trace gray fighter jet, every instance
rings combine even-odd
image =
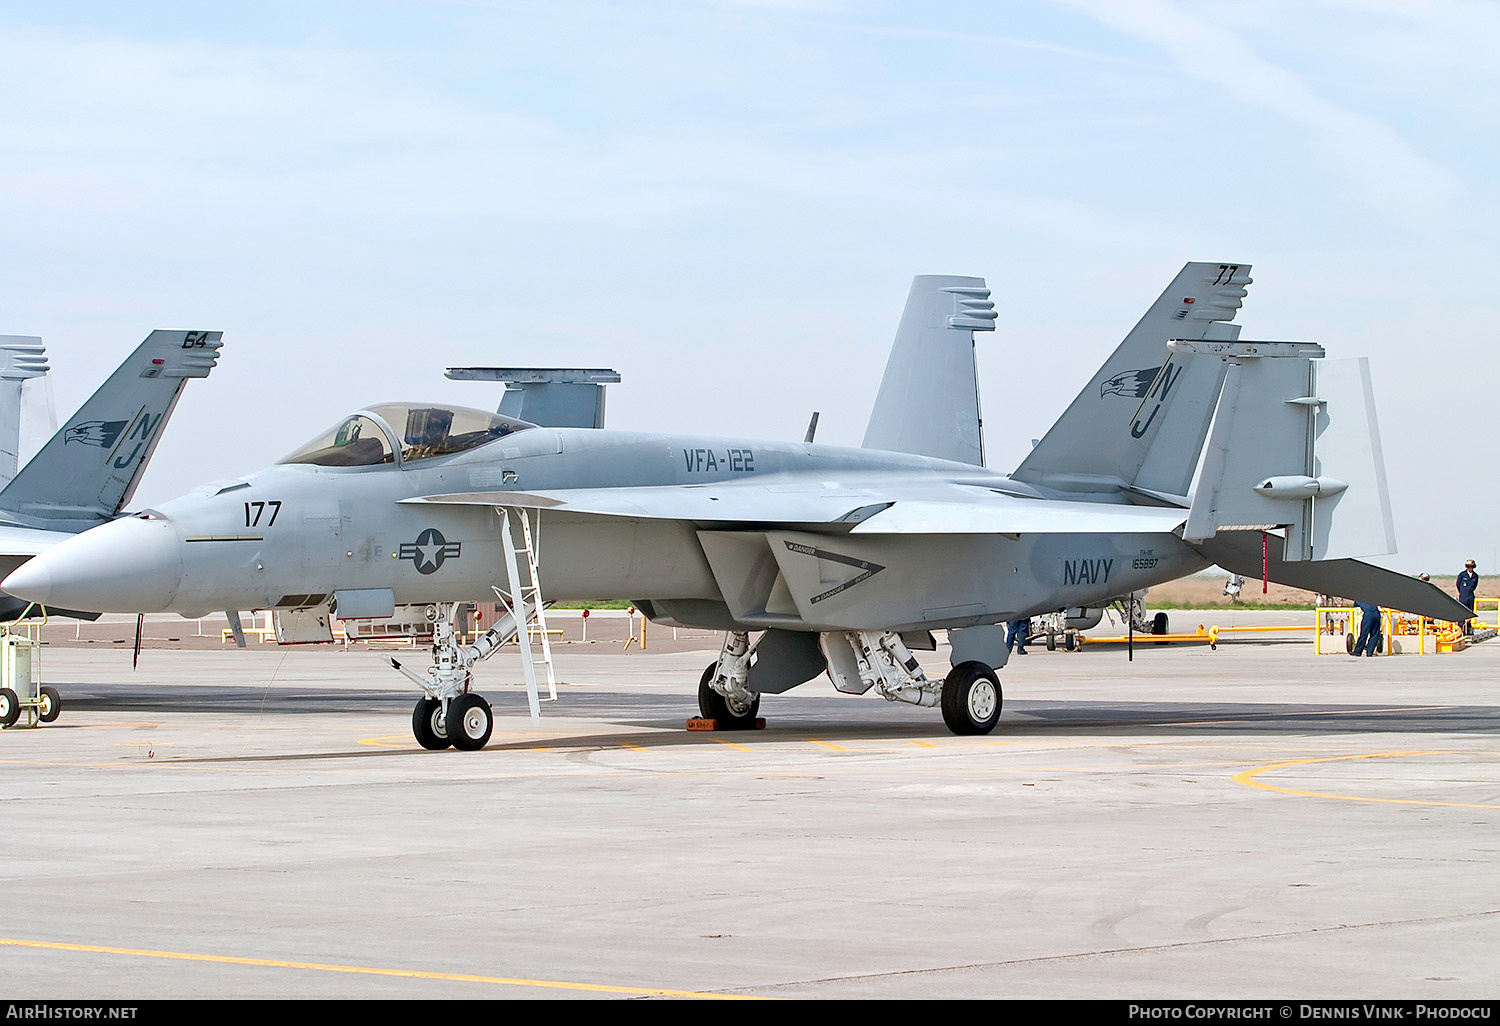
[[[10,472],[0,493],[0,572],[8,573],[29,559],[78,533],[110,521],[131,499],[188,379],[206,377],[217,362],[223,332],[154,330],[34,457],[17,472],[15,463],[19,437],[20,384],[47,371],[40,339],[26,336],[0,336],[0,453],[0,476]],[[0,619],[10,619],[22,612],[29,602],[0,594]],[[95,607],[52,603],[52,612],[98,617]]]
[[[827,672],[837,690],[938,708],[956,734],[987,734],[1001,716],[1004,621],[1050,611],[1087,608],[1219,563],[1233,570],[1250,560],[1272,577],[1452,620],[1468,612],[1436,588],[1349,557],[1390,552],[1394,542],[1366,365],[1329,362],[1311,342],[1241,342],[1231,321],[1250,280],[1245,264],[1188,264],[1012,475],[984,468],[973,332],[994,329],[996,313],[983,279],[932,275],[915,279],[862,447],[543,426],[480,410],[395,402],[351,413],[274,466],[95,529],[56,547],[9,575],[3,589],[31,600],[112,611],[327,610],[340,618],[389,616],[397,603],[432,603],[435,626],[432,664],[423,674],[398,666],[424,690],[413,712],[413,733],[424,747],[482,748],[493,726],[489,704],[472,689],[473,667],[530,624],[541,591],[521,584],[519,553],[536,562],[548,600],[630,598],[653,622],[724,630],[722,651],[700,680],[699,711],[724,729],[755,725],[762,695],[782,693]],[[463,644],[453,626],[459,601],[487,600],[498,592],[514,611],[473,642]],[[942,680],[929,679],[911,650],[936,648],[932,630],[948,630],[953,668]]]
[[[50,369],[40,337],[3,335],[0,339],[0,488],[12,481],[19,468],[19,454],[21,446],[23,389],[27,382],[40,383]]]

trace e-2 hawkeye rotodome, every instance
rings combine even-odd
[[[1250,281],[1247,264],[1188,263],[1013,474],[984,468],[972,332],[993,329],[996,315],[983,278],[923,275],[914,281],[862,447],[597,429],[547,428],[483,411],[428,404],[381,404],[352,414],[273,467],[88,531],[39,555],[4,579],[3,590],[30,601],[117,612],[332,608],[339,618],[390,615],[395,604],[438,604],[432,667],[413,677],[425,691],[413,714],[414,735],[426,747],[483,748],[493,727],[489,704],[471,689],[473,669],[533,614],[526,606],[468,645],[453,630],[457,603],[489,599],[496,585],[517,598],[516,551],[531,548],[550,600],[629,598],[654,622],[726,631],[720,656],[702,675],[700,711],[729,729],[754,723],[762,694],[780,694],[826,672],[838,690],[939,708],[955,734],[987,734],[1000,719],[1004,621],[1050,611],[1096,607],[1114,597],[1217,565],[1260,577],[1264,536],[1271,535],[1264,568],[1270,579],[1452,620],[1468,612],[1435,587],[1351,558],[1395,550],[1366,361],[1327,361],[1315,343],[1240,341],[1232,319]],[[935,647],[931,630],[948,629],[954,666],[942,681],[927,678],[911,649]]]

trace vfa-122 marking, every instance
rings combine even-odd
[[[687,473],[728,471],[755,473],[753,450],[730,448],[719,453],[712,449],[682,449]]]

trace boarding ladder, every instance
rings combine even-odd
[[[543,598],[539,571],[540,510],[537,511],[537,525],[533,532],[528,510],[496,507],[506,564],[508,592],[494,587],[495,593],[505,607],[511,625],[496,624],[491,630],[514,631],[522,659],[523,671],[530,694],[536,694],[538,662],[544,668],[549,692],[549,701],[556,701],[556,679],[545,615],[546,602]],[[523,582],[519,572],[518,554],[510,526],[511,512],[518,515],[527,567],[529,583]],[[541,659],[536,659],[533,652],[533,643],[540,641]]]

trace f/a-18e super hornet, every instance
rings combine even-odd
[[[1350,558],[1393,551],[1393,535],[1366,363],[1326,361],[1314,343],[1240,341],[1232,319],[1250,281],[1246,264],[1188,264],[1011,475],[984,468],[973,332],[994,329],[996,314],[983,278],[926,276],[915,279],[862,447],[596,429],[545,428],[497,414],[433,404],[378,404],[345,417],[273,467],[105,525],[60,545],[9,575],[3,589],[31,600],[112,611],[331,610],[337,618],[388,616],[396,603],[434,603],[434,659],[424,675],[403,668],[425,691],[413,713],[414,734],[424,747],[482,748],[493,726],[489,704],[471,689],[473,667],[531,620],[516,553],[537,556],[548,599],[630,598],[654,622],[726,631],[721,653],[700,681],[700,712],[728,728],[754,725],[762,695],[782,693],[826,672],[838,690],[938,708],[956,734],[986,734],[1000,719],[1004,621],[1049,611],[1078,610],[1218,564],[1243,573],[1269,578],[1453,620],[1468,612],[1435,587]],[[469,644],[453,630],[458,603],[486,599],[500,589],[515,612]],[[935,648],[933,629],[948,630],[953,668],[942,680],[929,679],[911,650]]]
[[[26,388],[42,384],[49,369],[42,340],[34,336],[0,335],[0,488],[9,483],[18,472],[22,433],[23,395]]]
[[[189,378],[205,378],[217,363],[222,331],[156,330],[136,348],[60,430],[17,472],[16,464],[20,430],[20,386],[24,380],[45,374],[48,369],[39,337],[0,335],[0,474],[5,483],[0,489],[0,572],[6,573],[67,538],[114,519],[131,499]],[[10,595],[0,595],[0,619],[14,618],[29,604]],[[103,610],[54,603],[52,611],[94,618]]]

